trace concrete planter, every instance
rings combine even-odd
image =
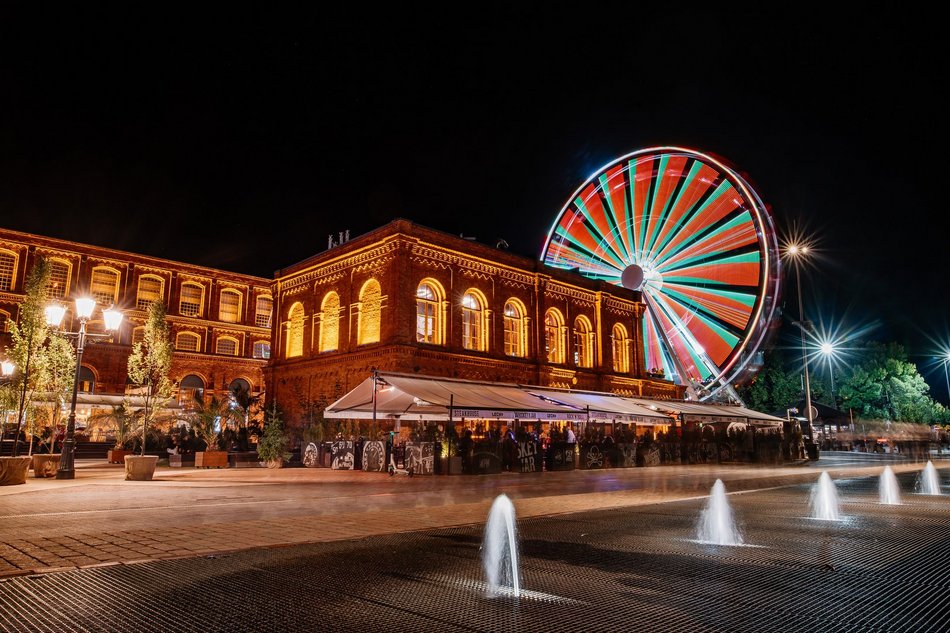
[[[270,460],[266,461],[267,467],[272,469],[277,468],[283,468],[284,463],[282,459],[278,458],[279,459]]]
[[[108,463],[117,464],[123,464],[125,456],[129,455],[133,455],[133,451],[129,450],[121,449],[112,449],[108,451],[107,457]]]
[[[204,451],[195,453],[195,468],[228,468],[228,453],[225,451]]]
[[[26,483],[27,474],[32,460],[28,455],[24,457],[0,457],[0,485],[14,485]]]
[[[136,456],[128,455],[124,457],[125,467],[125,479],[128,481],[151,481],[155,471],[158,459],[158,456]]]
[[[55,477],[60,463],[61,454],[34,454],[32,457],[32,466],[34,478],[46,478]]]

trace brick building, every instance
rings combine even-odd
[[[668,381],[646,378],[642,355],[641,320],[644,308],[639,293],[543,265],[539,262],[400,219],[275,273],[275,316],[272,335],[273,354],[265,372],[267,385],[293,425],[300,425],[311,406],[333,401],[367,378],[374,369],[436,376],[604,391],[655,398],[680,398],[684,390]]]
[[[172,378],[176,385],[176,397],[185,401],[198,389],[221,393],[243,382],[253,392],[264,391],[263,369],[270,355],[272,299],[271,280],[247,275],[20,232],[0,228],[0,350],[9,343],[8,322],[16,318],[25,293],[26,275],[39,257],[49,260],[52,272],[49,294],[71,307],[74,298],[83,294],[92,295],[103,308],[113,304],[126,315],[120,331],[111,341],[87,346],[82,361],[81,392],[96,394],[124,394],[127,362],[133,340],[142,333],[149,303],[158,298],[165,302],[174,350]],[[86,327],[91,332],[103,331],[98,309]],[[79,329],[68,314],[62,326],[72,331]]]

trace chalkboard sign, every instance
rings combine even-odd
[[[385,449],[385,443],[381,441],[366,441],[363,446],[362,463],[362,470],[370,472],[385,472],[386,468]]]
[[[584,445],[582,443],[580,454],[582,468],[589,469],[601,469],[606,467],[606,462],[605,455],[600,446],[596,444]]]
[[[533,441],[523,441],[518,443],[518,470],[521,472],[537,472],[541,470],[542,466],[540,444]]]
[[[333,469],[352,470],[354,467],[354,442],[350,441],[343,441],[341,440],[332,442],[331,447],[331,459],[332,457],[331,468]]]
[[[434,443],[430,442],[407,442],[406,445],[405,461],[407,469],[411,470],[414,475],[432,475],[434,472]]]
[[[302,462],[305,467],[314,468],[319,466],[319,450],[317,444],[312,442],[307,444],[303,453]]]

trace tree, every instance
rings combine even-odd
[[[801,385],[798,374],[787,370],[788,362],[781,348],[775,348],[766,352],[764,365],[749,383],[740,387],[739,392],[740,396],[750,408],[763,412],[783,411],[797,401],[801,394]]]
[[[57,432],[63,410],[70,401],[75,377],[76,360],[72,343],[57,331],[52,330],[45,346],[37,357],[35,364],[37,392],[42,395],[43,403],[36,410],[31,427],[30,455],[33,448],[33,436],[38,434],[40,421],[45,421],[50,428],[49,449],[50,453],[54,452]]]
[[[137,419],[141,415],[140,411],[133,409],[129,401],[126,400],[118,404],[113,404],[110,411],[99,413],[90,417],[88,421],[91,426],[105,422],[110,424],[109,430],[113,432],[115,439],[114,449],[124,449],[131,437],[137,430]]]
[[[142,340],[134,344],[128,360],[128,379],[143,399],[142,416],[142,444],[141,453],[144,457],[147,431],[154,421],[157,413],[166,403],[171,396],[173,388],[169,375],[172,361],[172,349],[169,339],[169,331],[164,304],[160,301],[154,301],[150,304]]]
[[[47,260],[39,258],[31,270],[26,281],[26,295],[22,304],[18,321],[12,324],[10,330],[12,346],[9,352],[10,357],[20,370],[12,385],[20,392],[16,438],[25,422],[32,435],[37,433],[37,410],[34,404],[39,394],[49,395],[52,407],[48,410],[51,423],[55,425],[59,418],[61,407],[56,407],[56,403],[65,399],[64,394],[71,393],[74,378],[75,358],[73,348],[66,336],[47,324],[45,311],[49,296],[47,288],[50,280],[50,270]],[[14,454],[19,445],[14,441]]]
[[[279,466],[285,461],[290,460],[291,454],[288,450],[289,440],[283,430],[283,421],[275,404],[268,409],[264,429],[263,436],[258,444],[257,451],[261,460],[272,466]]]
[[[218,440],[228,422],[234,420],[234,412],[230,405],[228,399],[220,399],[213,395],[208,399],[202,394],[197,394],[195,400],[195,407],[190,415],[192,428],[196,436],[204,441],[207,451],[214,451],[219,449]]]

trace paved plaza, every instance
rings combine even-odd
[[[154,482],[124,482],[120,470],[97,463],[81,463],[75,481],[36,480],[0,489],[0,630],[463,630],[946,630],[946,590],[950,582],[950,497],[913,494],[923,464],[870,455],[826,454],[816,463],[773,468],[744,465],[668,467],[462,477],[405,477],[316,469],[159,470]],[[491,501],[502,492],[512,498],[519,518],[524,594],[518,599],[488,594],[479,560],[481,536]],[[746,547],[713,546],[696,542],[695,524],[716,478],[726,484]],[[822,469],[837,481],[845,519],[834,523],[808,518],[808,494]],[[897,473],[904,499],[901,506],[881,506],[877,497],[877,479],[886,463]],[[948,480],[950,464],[937,460],[942,479]]]

